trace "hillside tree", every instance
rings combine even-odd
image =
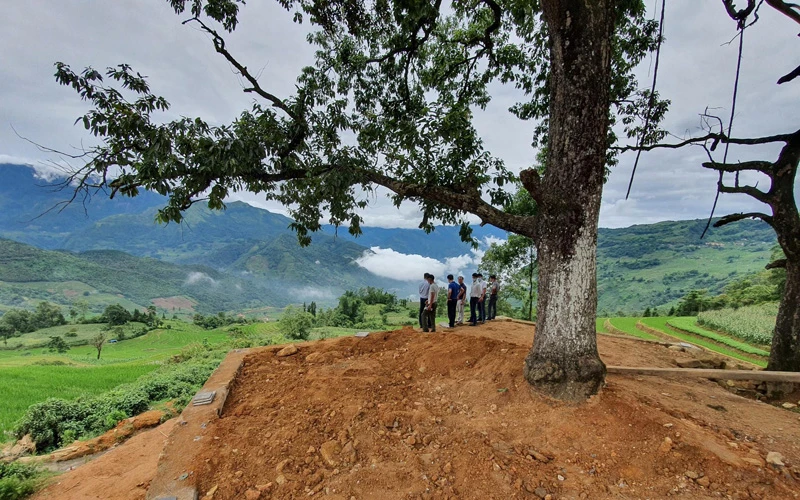
[[[97,351],[97,358],[99,361],[101,354],[102,349],[105,345],[107,339],[105,333],[101,331],[97,335],[90,339],[90,343]]]
[[[83,190],[106,186],[112,195],[135,195],[144,188],[170,197],[168,204],[157,213],[159,222],[181,221],[183,211],[202,199],[213,209],[223,209],[225,197],[232,191],[247,190],[288,205],[300,243],[307,244],[324,219],[335,225],[348,224],[350,234],[359,235],[362,211],[379,186],[389,190],[395,205],[407,200],[418,204],[421,214],[420,228],[431,232],[437,223],[460,224],[462,239],[472,239],[468,216],[533,240],[539,261],[538,324],[533,347],[525,362],[524,377],[540,391],[559,398],[580,400],[599,390],[606,373],[596,347],[596,236],[603,182],[614,157],[607,147],[617,141],[611,127],[619,119],[628,136],[641,135],[643,145],[663,137],[656,127],[668,104],[651,91],[640,91],[631,70],[659,44],[658,22],[646,19],[642,0],[466,0],[443,5],[442,0],[278,0],[299,22],[310,21],[315,30],[308,39],[318,47],[315,65],[301,70],[295,95],[279,97],[228,48],[223,32],[236,29],[243,1],[235,0],[168,0],[175,11],[208,35],[215,51],[236,71],[257,102],[229,125],[214,126],[197,117],[159,123],[156,115],[170,107],[166,100],[152,93],[145,78],[125,64],[101,72],[91,68],[76,73],[64,63],[57,63],[56,81],[75,89],[94,108],[77,121],[103,142],[80,157],[87,162],[66,182]],[[526,168],[517,176],[485,148],[472,120],[491,102],[492,85],[512,87],[523,97],[510,111],[521,120],[536,120],[531,127],[535,145],[546,148],[546,169]],[[518,179],[538,206],[536,215],[515,215],[502,210],[511,195],[506,187]]]

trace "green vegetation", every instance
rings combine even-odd
[[[41,482],[42,472],[39,468],[33,465],[18,463],[4,463],[0,462],[0,500],[16,500],[25,498],[35,492]]]
[[[91,324],[65,325],[43,329],[14,338],[9,339],[7,346],[10,349],[36,348],[44,346],[52,336],[61,336],[73,347],[87,344],[91,339],[108,328],[106,324],[99,323]],[[127,338],[135,337],[141,332],[147,329],[146,325],[139,323],[129,323],[121,327],[124,335]],[[4,346],[0,345],[1,350]]]
[[[652,317],[650,318],[642,318],[641,322],[650,327],[658,330],[671,337],[693,344],[704,347],[712,351],[737,359],[751,363],[762,367],[766,367],[766,361],[746,355],[739,350],[723,347],[716,343],[702,337],[669,327],[667,323],[677,318],[665,317]],[[689,318],[690,321],[695,318]]]
[[[596,331],[600,333],[609,333],[605,327],[605,321],[609,318],[597,318],[596,321]]]
[[[308,312],[288,306],[284,311],[280,319],[279,326],[279,331],[288,338],[296,340],[308,340],[315,316]]]
[[[697,323],[708,328],[721,331],[748,342],[761,345],[770,345],[775,324],[778,308],[778,304],[774,302],[742,307],[736,309],[728,308],[717,310],[701,312],[698,316]]]
[[[695,317],[676,317],[668,319],[667,325],[677,329],[715,341],[743,352],[745,353],[768,357],[769,352],[737,340],[722,334],[699,327]]]
[[[630,335],[640,338],[650,340],[658,340],[658,337],[649,333],[643,331],[637,328],[635,324],[643,318],[629,317],[615,317],[613,318],[609,318],[610,323],[616,328]]]

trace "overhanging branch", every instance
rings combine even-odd
[[[711,148],[712,152],[718,143],[726,143],[740,145],[757,145],[781,142],[786,143],[794,139],[800,132],[800,130],[794,133],[752,138],[729,138],[723,134],[715,133],[710,133],[703,136],[687,139],[678,143],[662,143],[644,146],[637,146],[633,145],[621,147],[617,146],[609,148],[620,152],[637,151],[649,151],[655,149],[676,149],[695,144],[702,144],[709,141],[713,141]]]
[[[757,171],[768,175],[774,166],[771,162],[765,161],[745,161],[747,162],[733,163],[703,162],[702,167],[719,171],[732,173],[746,171]]]
[[[719,227],[738,221],[746,219],[760,219],[762,220],[771,226],[773,225],[773,218],[766,214],[758,212],[752,212],[748,213],[741,213],[726,215],[712,225],[715,227]]]
[[[787,262],[787,258],[782,258],[784,259],[779,259],[774,261],[770,263],[765,266],[765,269],[769,270],[770,269],[786,268]]]
[[[791,19],[800,24],[800,7],[796,4],[788,3],[781,0],[765,0],[768,5],[769,5]]]

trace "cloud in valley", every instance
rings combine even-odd
[[[448,258],[443,261],[429,257],[415,254],[405,254],[389,248],[373,247],[355,261],[358,265],[376,275],[400,281],[411,282],[420,281],[425,272],[432,273],[436,278],[436,282],[445,283],[447,274],[467,276],[476,270],[483,255],[483,251],[478,250],[471,253]]]
[[[212,278],[208,274],[201,272],[190,272],[187,277],[185,284],[188,285],[209,284],[213,286],[216,286],[218,282]]]

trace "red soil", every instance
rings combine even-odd
[[[201,499],[211,490],[213,499],[322,497],[329,499],[457,498],[461,499],[556,498],[662,498],[676,494],[686,498],[754,498],[777,499],[800,498],[800,424],[798,414],[732,394],[711,381],[611,375],[602,393],[581,406],[557,402],[532,392],[522,377],[522,363],[532,341],[533,327],[498,321],[478,328],[459,327],[455,333],[420,334],[409,329],[371,335],[364,339],[349,337],[301,345],[298,354],[277,358],[275,348],[249,354],[220,418],[208,424],[213,439],[198,441],[193,470]],[[131,494],[112,498],[142,498],[142,488],[152,476],[163,439],[155,430],[138,436],[97,460],[61,477],[61,484],[79,484],[84,496],[75,496],[57,485],[38,498],[111,498],[107,485],[132,485]],[[674,366],[673,359],[690,355],[639,341],[599,336],[600,353],[607,364],[634,366]],[[782,452],[786,466],[773,468],[762,463],[768,451]],[[112,454],[123,458],[113,464],[94,465]],[[145,453],[138,447],[147,438],[152,442]]]

